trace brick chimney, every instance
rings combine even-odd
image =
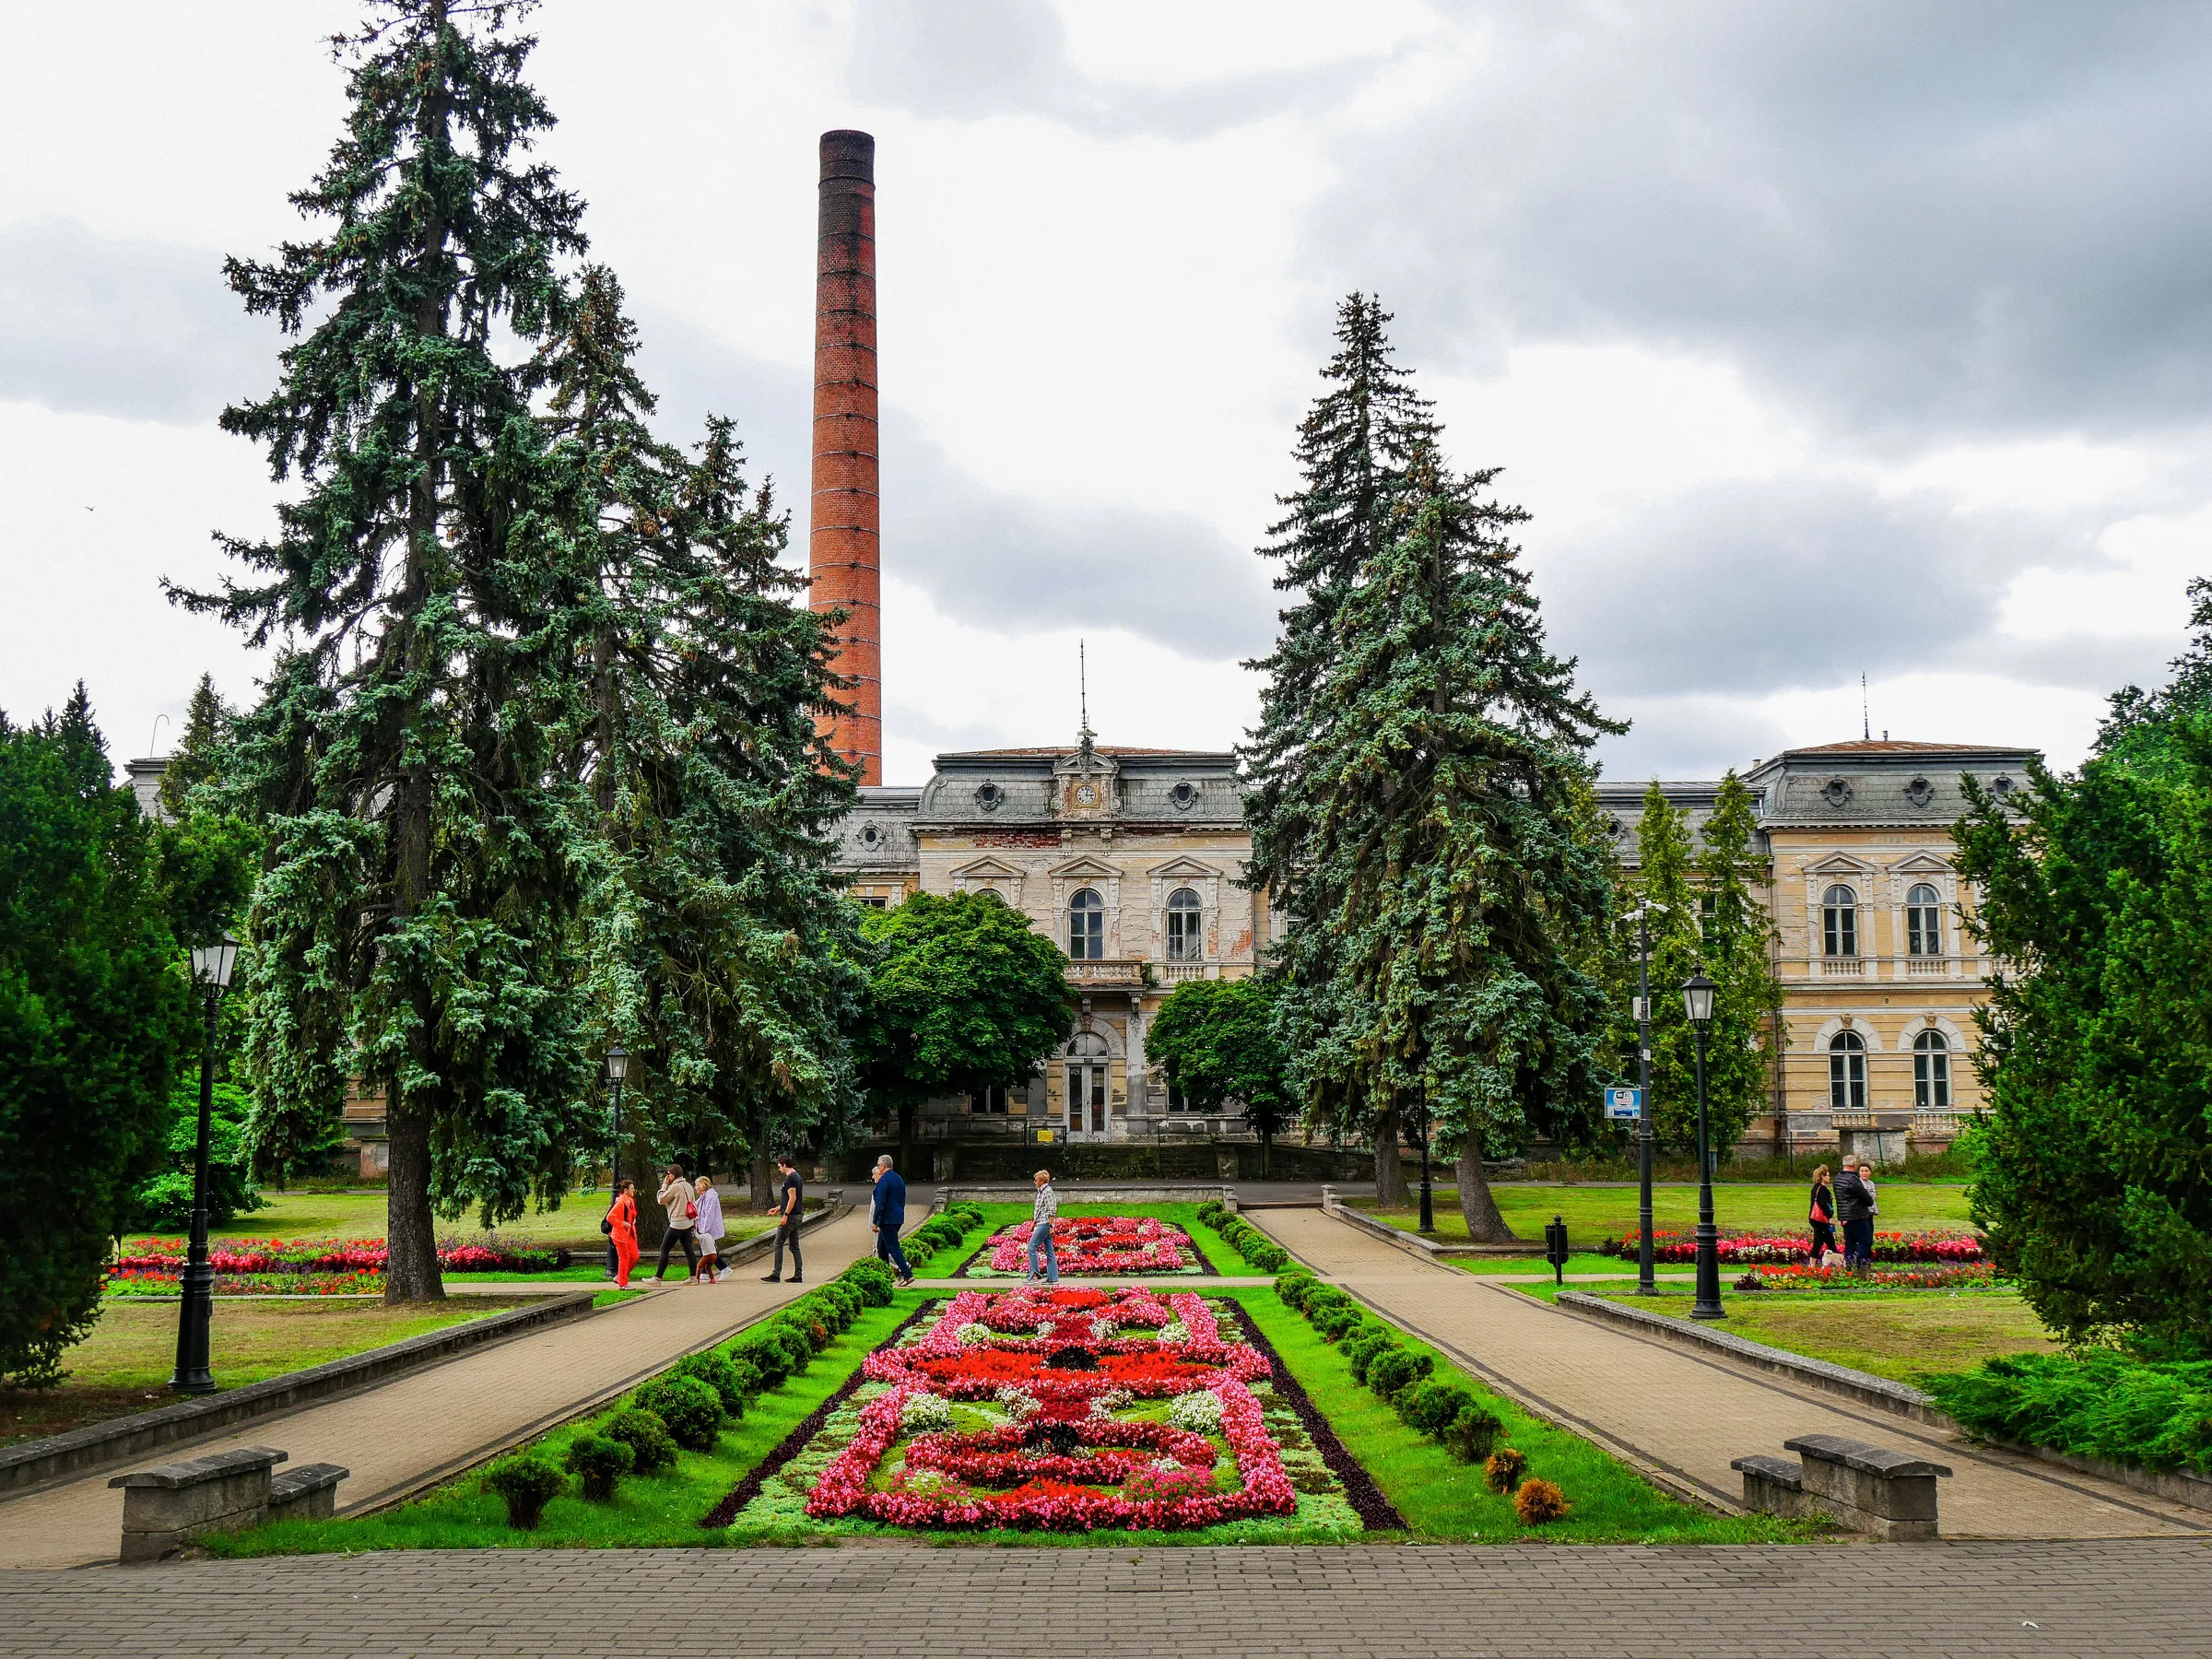
[[[838,671],[856,682],[845,695],[852,712],[820,718],[818,725],[839,753],[861,765],[865,785],[882,782],[877,382],[875,259],[874,138],[865,133],[834,130],[821,136],[809,559],[812,607],[849,613],[839,637]]]

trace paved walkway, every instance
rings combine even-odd
[[[761,1283],[762,1263],[742,1265],[719,1285],[669,1287],[565,1324],[495,1344],[360,1393],[255,1420],[51,1488],[0,1501],[0,1567],[67,1567],[114,1559],[120,1536],[123,1493],[106,1486],[112,1475],[229,1445],[267,1444],[285,1449],[293,1465],[327,1460],[348,1467],[352,1477],[339,1488],[340,1513],[373,1507],[464,1468],[623,1391],[687,1352],[708,1347],[805,1289]],[[863,1210],[809,1231],[803,1243],[811,1283],[825,1279],[874,1249]],[[0,1625],[0,1653],[14,1652],[8,1635]]]
[[[750,1650],[783,1659],[1080,1659],[1142,1653],[1150,1659],[1755,1659],[1846,1653],[1857,1659],[1938,1659],[1948,1655],[2196,1659],[2212,1627],[2212,1551],[2191,1541],[1959,1543],[1778,1547],[1359,1547],[1275,1548],[915,1548],[418,1552],[170,1565],[74,1573],[0,1571],[0,1652],[54,1659],[596,1659],[618,1651]]]
[[[1920,1451],[1957,1470],[1941,1488],[1942,1525],[1950,1537],[2079,1539],[2212,1535],[2212,1516],[2112,1483],[2015,1455],[1976,1447],[1925,1425],[1670,1344],[1604,1326],[1471,1275],[1423,1262],[1319,1211],[1282,1210],[1252,1218],[1300,1259],[1551,1420],[1575,1428],[1666,1483],[1733,1507],[1741,1498],[1741,1477],[1729,1468],[1731,1459],[1755,1453],[1782,1453],[1785,1438],[1825,1432]]]

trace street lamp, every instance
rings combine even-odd
[[[1707,1029],[1713,1017],[1716,986],[1698,966],[1682,987],[1684,1008],[1695,1036],[1697,1102],[1697,1147],[1700,1169],[1700,1216],[1696,1232],[1696,1295],[1689,1317],[1699,1320],[1718,1320],[1727,1317],[1720,1300],[1718,1259],[1708,1142],[1705,1067]]]
[[[606,1075],[613,1086],[613,1135],[610,1152],[610,1171],[609,1193],[610,1208],[620,1197],[619,1155],[621,1147],[620,1109],[622,1084],[627,1073],[629,1056],[618,1042],[608,1048],[604,1057]],[[615,1244],[610,1233],[607,1244],[607,1270],[610,1277],[616,1277],[618,1271]]]
[[[213,1273],[208,1253],[208,1181],[214,1068],[219,1000],[229,985],[240,947],[237,941],[227,936],[215,943],[190,950],[192,975],[206,995],[206,1017],[194,1162],[194,1197],[187,1263],[182,1279],[175,1368],[169,1387],[175,1391],[197,1395],[216,1391],[210,1370]]]

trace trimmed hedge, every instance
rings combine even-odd
[[[2000,1356],[1966,1371],[1930,1377],[1924,1385],[1945,1410],[1971,1432],[1986,1439],[2018,1441],[2075,1455],[2097,1456],[2149,1468],[2182,1469],[2212,1476],[2212,1360],[2150,1362],[2118,1350],[2090,1349],[2066,1354]]]
[[[1218,1199],[1199,1206],[1198,1218],[1219,1234],[1244,1261],[1263,1273],[1278,1274],[1292,1265],[1289,1254],[1253,1225],[1229,1210]]]

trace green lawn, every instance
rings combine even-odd
[[[2016,1290],[1945,1291],[1733,1292],[1724,1280],[1722,1299],[1729,1317],[1709,1327],[1801,1355],[1918,1386],[1930,1374],[1959,1371],[2001,1354],[2056,1351],[2061,1347]],[[1686,1320],[1693,1298],[1686,1291],[1644,1297],[1608,1286],[1570,1286],[1652,1312]],[[1547,1299],[1556,1293],[1549,1285],[1527,1288]]]
[[[216,1300],[211,1325],[211,1370],[220,1389],[233,1389],[528,1303],[484,1295],[433,1311],[389,1310],[377,1301]],[[67,1376],[58,1387],[41,1391],[0,1391],[0,1443],[13,1443],[171,1404],[179,1398],[164,1386],[173,1372],[179,1303],[104,1302],[90,1336],[66,1354]]]
[[[1498,1185],[1491,1189],[1505,1220],[1517,1235],[1531,1241],[1531,1255],[1541,1260],[1543,1228],[1558,1214],[1567,1222],[1571,1245],[1587,1251],[1606,1238],[1630,1239],[1640,1230],[1638,1190],[1634,1187]],[[1810,1172],[1805,1184],[1729,1183],[1714,1187],[1715,1221],[1723,1231],[1779,1231],[1806,1226]],[[1971,1226],[1963,1184],[1881,1182],[1877,1230],[1968,1230]],[[1654,1225],[1661,1230],[1689,1231],[1697,1224],[1698,1191],[1694,1184],[1653,1188]],[[1466,1241],[1468,1237],[1459,1208],[1456,1188],[1435,1190],[1432,1202],[1439,1242]],[[1418,1211],[1374,1211],[1372,1199],[1347,1202],[1409,1232],[1418,1227]]]
[[[347,1240],[386,1237],[387,1193],[382,1186],[283,1193],[264,1189],[265,1206],[210,1230],[212,1239]],[[439,1236],[531,1248],[566,1247],[596,1252],[605,1242],[598,1225],[608,1203],[604,1191],[569,1193],[559,1209],[517,1217],[488,1235],[477,1229],[475,1215],[437,1222]],[[724,1193],[729,1239],[743,1240],[768,1229],[771,1218],[747,1212],[743,1187]],[[154,1236],[175,1238],[178,1234],[139,1235],[126,1241],[126,1249]]]

